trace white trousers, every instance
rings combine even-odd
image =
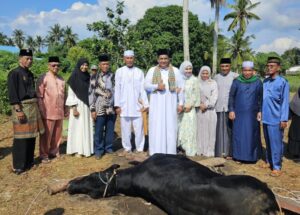
[[[121,121],[121,126],[122,144],[123,148],[127,151],[131,150],[131,125],[133,126],[135,137],[135,142],[136,150],[139,151],[143,151],[144,147],[145,139],[143,127],[143,121],[142,117],[120,117]]]

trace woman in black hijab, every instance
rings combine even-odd
[[[70,107],[70,113],[68,129],[67,154],[72,154],[77,153],[78,157],[83,155],[87,157],[94,153],[93,144],[93,121],[90,114],[89,105],[88,94],[89,90],[90,76],[88,70],[89,64],[88,60],[84,58],[80,58],[68,81],[69,87],[68,92],[68,96],[66,101],[66,105]]]
[[[300,87],[297,92],[295,94],[291,102],[290,103],[290,108],[291,124],[289,129],[288,138],[288,151],[290,155],[291,155],[295,158],[299,158],[300,156],[300,131],[299,133],[300,125]]]

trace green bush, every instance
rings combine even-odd
[[[7,80],[7,73],[0,71],[0,114],[4,114],[9,115],[11,112],[11,108],[9,104],[8,97]]]
[[[290,92],[296,92],[300,86],[300,76],[299,74],[297,75],[289,75],[285,76],[288,81],[289,81],[290,87]]]

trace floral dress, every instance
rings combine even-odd
[[[182,112],[179,116],[178,145],[179,146],[180,146],[184,149],[187,156],[194,156],[197,152],[197,116],[196,112],[195,107],[199,107],[200,103],[200,97],[199,82],[197,78],[193,76],[191,76],[191,77],[185,80],[184,89],[183,88],[184,100],[184,107],[190,106],[192,107],[190,111],[188,112]]]

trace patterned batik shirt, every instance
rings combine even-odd
[[[91,78],[89,90],[89,99],[90,109],[92,112],[96,110],[97,116],[109,115],[110,114],[115,114],[114,107],[114,95],[115,77],[113,73],[109,72],[105,73],[99,72],[91,76]]]

